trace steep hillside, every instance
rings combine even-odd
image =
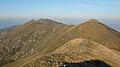
[[[54,51],[52,53],[45,56],[41,57],[38,58],[38,57],[31,62],[28,63],[24,65],[23,66],[28,67],[32,66],[33,67],[58,67],[62,65],[62,64],[66,62],[69,63],[77,63],[86,61],[91,60],[100,60],[105,62],[109,65],[113,67],[119,67],[120,65],[120,56],[112,51],[112,50],[109,49],[100,44],[93,41],[82,39],[81,39],[77,38],[79,39],[74,39],[68,42]],[[19,66],[21,67],[21,66],[23,65]]]
[[[0,65],[3,65],[10,62],[14,61],[18,59],[23,58],[27,56],[33,55],[34,53],[42,51],[40,52],[42,53],[46,53],[43,51],[47,49],[44,47],[48,45],[44,44],[50,40],[51,41],[55,41],[52,39],[54,39],[61,34],[71,27],[72,26],[68,26],[64,24],[59,23],[55,21],[47,19],[42,19],[38,21],[31,20],[33,21],[30,21],[14,30],[7,33],[6,36],[2,37],[0,40],[0,55],[2,59],[0,61]]]

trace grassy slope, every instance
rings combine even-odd
[[[28,63],[22,66],[28,67],[26,66],[30,67],[28,66],[37,67],[56,67],[60,65],[60,63],[66,62],[73,63],[81,62],[89,60],[101,60],[105,62],[113,67],[117,67],[120,66],[120,56],[113,51],[107,48],[100,44],[93,41],[82,39],[78,39],[80,38],[76,39],[75,39],[68,42],[54,51],[50,54],[47,55],[40,58],[40,57],[37,58],[31,62]]]
[[[61,35],[58,39],[55,40],[57,41],[53,41],[55,42],[50,44],[52,44],[56,45],[54,44],[61,45],[73,39],[78,38],[87,39],[92,40],[101,44],[102,44],[107,47],[111,49],[116,49],[114,50],[120,51],[120,36],[118,35],[118,31],[116,34],[114,30],[114,33],[112,29],[112,32],[111,29],[108,27],[104,25],[99,22],[92,21],[88,21],[86,22],[81,24],[70,29],[62,34]]]

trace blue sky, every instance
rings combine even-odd
[[[41,18],[39,17],[47,18],[45,17],[52,18],[69,18],[73,19],[76,18],[87,19],[91,18],[104,19],[120,19],[120,0],[0,0],[0,18],[20,18],[18,19],[23,18]]]

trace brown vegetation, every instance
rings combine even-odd
[[[2,65],[6,65],[3,67],[39,67],[58,66],[61,64],[59,63],[68,62],[82,62],[84,61],[93,59],[94,60],[96,59],[101,60],[112,66],[116,67],[120,65],[119,63],[120,61],[120,37],[120,33],[103,24],[96,20],[92,19],[81,24],[76,26],[62,24],[52,20],[48,19],[41,19],[37,21],[33,20],[32,20],[20,26],[16,29],[9,32],[3,37],[0,38],[0,64]]]

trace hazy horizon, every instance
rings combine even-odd
[[[1,21],[0,19],[0,29],[2,29],[15,25],[21,25],[33,19],[9,19],[7,20],[3,20]],[[96,19],[99,21],[105,24],[118,31],[120,31],[120,21],[119,23],[120,20],[116,19]],[[70,25],[77,25],[90,19],[62,19],[56,18],[58,19],[54,18],[47,18],[50,19],[54,20],[58,22],[59,22]],[[34,20],[38,20],[40,19],[36,19]]]
[[[65,23],[70,24],[78,24],[78,23],[86,21],[90,19],[96,19],[103,22],[104,23],[118,30],[118,29],[120,26],[120,14],[119,16],[120,10],[120,0],[88,0],[1,0],[0,3],[0,8],[2,8],[0,12],[0,28],[5,28],[14,25],[20,25],[32,19],[47,18],[48,18]]]

